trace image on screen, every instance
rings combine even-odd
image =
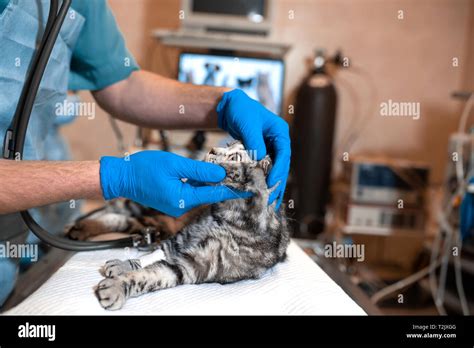
[[[277,114],[281,114],[283,94],[284,68],[283,60],[242,57],[237,57],[188,53],[184,53],[180,55],[178,77],[179,81],[202,85],[222,86],[241,89],[247,93],[251,98],[257,100],[273,112]]]
[[[258,14],[264,16],[265,0],[235,0],[231,1],[215,0],[193,0],[192,4],[192,8],[193,12],[204,13],[220,14],[227,15],[234,15],[247,16],[253,14]]]

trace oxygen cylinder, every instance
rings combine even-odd
[[[308,76],[304,79],[297,92],[295,107],[295,116],[292,129],[292,163],[293,191],[295,214],[295,237],[312,238],[324,230],[326,207],[329,197],[332,161],[332,153],[336,116],[337,93],[331,78],[326,71],[326,60],[322,52],[318,52],[314,61],[314,67]]]

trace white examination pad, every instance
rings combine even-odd
[[[277,265],[258,280],[247,280],[225,285],[216,284],[186,285],[159,291],[128,300],[123,308],[117,311],[105,311],[100,305],[94,293],[94,287],[102,278],[98,271],[107,260],[133,258],[142,255],[134,249],[120,249],[77,253],[44,284],[35,292],[21,303],[5,313],[13,315],[103,315],[107,314],[132,315],[303,315],[365,315],[364,311],[315,263],[292,241],[288,249],[288,257],[286,261]]]

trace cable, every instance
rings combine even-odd
[[[159,130],[159,134],[161,139],[162,145],[162,150],[167,151],[171,150],[170,149],[169,138],[168,140],[167,132],[163,130]]]
[[[51,53],[71,2],[71,0],[64,0],[57,16],[52,25],[49,33],[47,33],[46,41],[43,48],[41,51],[37,64],[31,72],[32,74],[31,83],[25,99],[22,112],[18,122],[18,132],[15,133],[14,144],[15,148],[14,152],[16,156],[18,152],[21,160],[26,135],[26,131],[31,113],[41,80],[48,62]]]
[[[420,280],[430,273],[431,271],[436,269],[440,264],[440,259],[435,264],[431,264],[417,272],[401,280],[382,289],[374,294],[370,299],[373,304],[377,303],[381,300],[389,295],[410,285]]]
[[[354,111],[353,113],[355,116],[350,124],[346,133],[342,138],[342,140],[335,147],[337,154],[341,154],[345,150],[343,146],[347,141],[351,133],[351,129],[353,125],[357,122],[357,118],[361,113],[361,109],[359,101],[360,98],[357,98],[357,94],[354,87],[345,79],[338,76],[339,77],[335,80],[336,86],[346,88]]]
[[[455,243],[458,249],[458,255],[454,259],[455,280],[462,310],[464,315],[469,315],[469,309],[463,286],[462,275],[461,255],[462,247],[462,242],[459,228],[456,228],[452,238],[455,238]],[[455,164],[456,174],[458,187],[457,192],[459,197],[463,197],[466,193],[467,182],[474,172],[474,166],[466,176],[464,172],[464,145],[461,138],[457,143],[458,160]],[[474,93],[471,93],[463,109],[459,123],[458,129],[458,133],[462,134],[466,133],[467,123],[472,109],[474,105]],[[448,222],[445,215],[444,217],[445,227],[451,230],[451,227]],[[474,156],[474,150],[471,156]]]
[[[456,242],[457,248],[458,246],[459,254],[454,258],[455,272],[455,276],[456,286],[460,300],[461,307],[464,315],[468,316],[470,313],[468,304],[464,289],[462,277],[461,254],[462,242],[460,236],[459,230],[458,230]]]
[[[369,119],[375,112],[376,109],[377,89],[375,84],[369,73],[364,69],[358,66],[354,66],[347,70],[347,71],[355,74],[365,79],[367,85],[369,89],[368,106],[366,115],[362,117],[359,121],[359,126],[355,126],[353,131],[347,136],[345,141],[341,142],[343,144],[340,146],[348,152],[361,135],[365,130],[370,122]]]
[[[127,148],[125,144],[124,138],[119,126],[117,120],[110,115],[107,115],[112,129],[117,141],[117,146],[120,153],[124,153],[127,152]]]
[[[444,307],[444,300],[448,266],[451,255],[450,250],[454,243],[458,248],[458,254],[454,259],[455,280],[463,315],[469,315],[469,310],[463,286],[461,262],[461,250],[462,244],[460,238],[460,233],[458,227],[454,230],[447,218],[452,214],[454,206],[454,201],[456,197],[462,197],[465,192],[465,184],[459,183],[456,192],[450,196],[447,202],[447,207],[440,214],[439,219],[440,229],[435,238],[431,256],[431,264],[438,258],[439,250],[439,246],[442,242],[442,231],[446,231],[444,240],[445,244],[444,250],[441,257],[442,261],[442,265],[440,273],[439,287],[436,286],[437,282],[437,278],[434,271],[430,272],[430,287],[433,299],[438,311],[442,315],[446,315],[446,311]]]
[[[438,258],[440,244],[443,242],[442,231],[447,232],[444,241],[445,245],[444,252],[441,257],[443,259],[439,282],[439,287],[437,287],[437,278],[434,271],[430,272],[430,287],[433,299],[438,311],[442,315],[446,315],[446,311],[444,307],[444,301],[447,273],[448,265],[451,254],[450,250],[454,244],[458,247],[458,256],[454,258],[455,281],[463,314],[468,316],[469,310],[463,286],[461,262],[461,251],[462,245],[460,237],[460,232],[458,228],[454,230],[447,218],[452,215],[454,200],[457,197],[463,197],[466,192],[467,180],[473,172],[472,170],[466,177],[464,171],[464,145],[462,139],[456,139],[456,150],[458,157],[454,166],[455,168],[457,184],[456,192],[450,196],[447,202],[447,207],[440,213],[439,222],[441,227],[439,233],[437,233],[434,242],[431,257],[431,264]],[[465,134],[467,122],[474,103],[474,93],[471,93],[461,115],[458,127],[458,134]]]
[[[458,159],[455,164],[456,173],[458,184],[464,183],[465,179],[464,170],[463,148],[462,139],[459,139],[456,144],[456,151],[458,155]],[[474,93],[471,93],[467,102],[464,108],[459,122],[458,129],[458,134],[465,134],[467,122],[473,106],[474,104]]]
[[[467,122],[473,106],[474,104],[474,92],[470,94],[470,95],[463,110],[460,120],[458,128],[458,132],[461,133],[466,133],[466,128]]]
[[[444,301],[448,267],[449,261],[451,255],[450,250],[453,244],[453,240],[455,237],[459,252],[458,256],[454,258],[454,264],[457,289],[463,314],[469,316],[469,309],[463,286],[460,254],[461,250],[461,245],[459,229],[453,229],[446,217],[452,214],[454,198],[462,194],[464,185],[458,185],[458,189],[448,200],[447,206],[441,214],[439,219],[440,227],[439,233],[436,234],[432,249],[429,266],[428,266],[406,278],[379,291],[371,297],[371,301],[375,304],[392,293],[418,281],[428,275],[430,276],[430,287],[433,299],[439,314],[443,315],[447,315],[444,305]],[[439,287],[437,287],[436,270],[441,264]],[[440,257],[439,255],[439,248],[444,239],[445,245]],[[442,237],[442,231],[446,231],[445,238]]]
[[[469,309],[463,286],[461,262],[461,252],[462,242],[461,244],[459,229],[454,230],[447,220],[447,214],[445,213],[440,215],[440,224],[443,229],[448,232],[450,238],[445,247],[445,254],[443,257],[443,265],[446,270],[441,269],[440,280],[440,287],[437,292],[435,300],[438,305],[442,306],[444,302],[446,280],[447,266],[451,255],[450,250],[453,244],[458,247],[458,255],[453,259],[456,281],[456,285],[463,314],[465,315],[469,315]]]
[[[450,251],[452,244],[453,231],[445,219],[445,214],[442,214],[440,218],[440,226],[446,233],[444,249],[442,256],[442,260],[439,279],[439,285],[438,290],[434,299],[436,304],[442,307],[444,304],[445,291],[447,278],[447,274],[450,256]],[[443,307],[444,316],[446,312]]]
[[[450,253],[449,251],[452,245],[453,231],[446,217],[451,215],[453,208],[453,203],[457,193],[454,193],[448,198],[446,207],[439,214],[438,220],[440,227],[433,243],[432,251],[430,259],[430,263],[434,263],[439,257],[442,261],[442,266],[440,272],[440,278],[438,283],[437,275],[434,271],[430,272],[430,288],[434,303],[440,315],[447,315],[446,311],[444,307],[444,301],[446,281],[448,265],[450,257]],[[444,243],[444,249],[440,254],[439,250],[442,243]]]
[[[101,250],[115,248],[121,248],[133,245],[133,238],[129,237],[111,241],[94,242],[82,241],[75,241],[60,237],[59,238],[51,234],[40,226],[36,222],[27,211],[22,211],[21,215],[27,225],[41,240],[49,245],[66,250],[75,251],[84,251]]]
[[[30,71],[36,67],[44,49],[46,42],[52,26],[56,17],[58,9],[58,0],[51,0],[48,18],[43,35],[42,39],[38,47],[37,51],[33,57],[29,68]],[[29,72],[25,80],[24,86],[20,95],[12,122],[9,131],[13,133],[13,129],[17,129],[20,117],[23,113],[24,106],[26,97],[30,90],[33,74]],[[16,155],[13,151],[13,157]],[[4,144],[9,146],[11,144]]]
[[[429,281],[430,289],[432,296],[434,302],[438,312],[441,315],[446,315],[446,312],[442,304],[436,301],[438,290],[437,285],[436,268],[430,268],[429,277]],[[430,265],[433,265],[435,262],[439,262],[439,260],[437,261],[439,253],[439,247],[442,242],[442,234],[439,229],[435,236],[435,240],[433,242],[432,251],[430,257]]]

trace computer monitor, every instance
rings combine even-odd
[[[241,89],[247,93],[253,99],[257,100],[274,113],[281,115],[282,111],[284,80],[284,64],[282,60],[277,59],[263,58],[241,57],[207,54],[189,53],[181,53],[179,60],[179,64],[178,77],[179,81],[202,85],[222,86]]]
[[[270,31],[273,11],[271,6],[272,0],[183,0],[181,5],[183,12],[182,24],[184,29],[199,30],[210,32],[223,32],[247,34],[268,35]]]

